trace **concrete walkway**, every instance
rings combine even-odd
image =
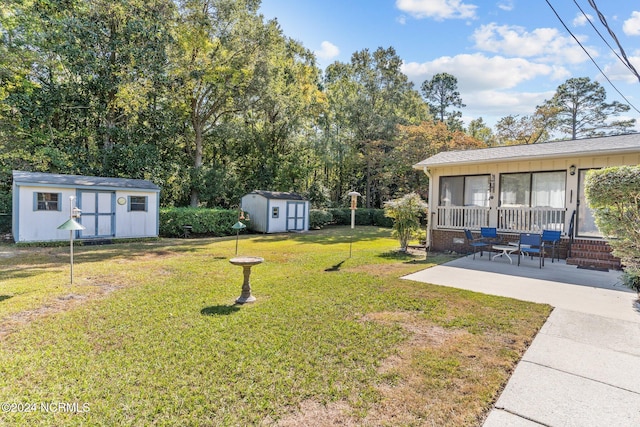
[[[547,261],[543,269],[539,269],[536,260],[525,259],[520,267],[510,263],[505,257],[499,257],[491,262],[486,255],[475,260],[468,256],[406,276],[405,279],[471,290],[484,293],[549,304],[556,307],[524,355],[484,424],[485,427],[530,426],[640,426],[640,309],[636,293],[621,285],[618,272],[603,272],[578,269],[560,262],[551,263]]]

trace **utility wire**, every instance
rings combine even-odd
[[[609,48],[613,53],[630,71],[634,72],[636,70],[634,68],[625,62],[625,61],[609,43],[604,37],[593,23],[590,18],[581,7],[577,1],[578,0],[573,0],[576,6],[584,16],[586,20],[591,26],[601,39]]]
[[[620,91],[613,83],[600,67],[582,44],[577,38],[571,31],[559,15],[555,9],[552,5],[549,0],[545,0],[563,26],[566,30],[573,38],[578,44],[600,72],[614,89],[627,103],[631,107],[640,114],[640,110],[633,105]]]
[[[609,26],[604,15],[600,12],[594,0],[588,0],[589,3],[596,12],[601,22],[605,27],[608,31],[611,36],[616,43],[624,59],[623,62],[632,72],[640,81],[640,76],[634,66],[632,65],[618,39],[613,31]]]

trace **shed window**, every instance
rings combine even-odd
[[[61,211],[61,193],[49,193],[37,192],[35,199],[35,210],[40,211]]]
[[[129,196],[129,211],[147,211],[147,197],[145,196]]]
[[[272,210],[272,218],[279,218],[279,207],[273,207]]]

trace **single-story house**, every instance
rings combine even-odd
[[[241,206],[242,210],[249,213],[250,217],[251,229],[258,232],[269,233],[273,233],[293,231],[308,231],[309,227],[309,218],[310,202],[300,195],[295,193],[267,191],[256,190],[242,197],[241,202]]]
[[[75,206],[81,210],[81,216],[77,221],[84,226],[84,230],[76,231],[76,238],[83,239],[133,238],[148,237],[157,237],[159,229],[159,199],[160,187],[146,180],[85,176],[42,173],[36,172],[13,171],[13,195],[12,229],[14,240],[18,242],[47,241],[65,240],[69,238],[69,232],[56,228],[69,219],[72,210]]]
[[[428,244],[435,250],[466,250],[463,230],[479,231],[481,227],[495,227],[507,240],[514,239],[522,232],[540,232],[544,229],[560,230],[563,237],[563,256],[570,254],[577,258],[587,256],[578,249],[572,250],[572,243],[582,243],[586,252],[596,252],[595,247],[604,243],[584,196],[584,180],[588,170],[606,167],[640,164],[640,134],[621,135],[523,145],[505,146],[471,150],[441,152],[413,166],[429,176],[429,209]]]

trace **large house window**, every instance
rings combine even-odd
[[[477,175],[475,176],[463,176],[441,177],[440,186],[440,206],[470,206],[489,207],[489,175]]]
[[[61,193],[54,193],[36,192],[35,195],[35,210],[40,211],[61,211]]]
[[[541,172],[501,174],[500,179],[500,205],[504,207],[540,207],[565,208],[566,171],[558,171],[556,172]]]

